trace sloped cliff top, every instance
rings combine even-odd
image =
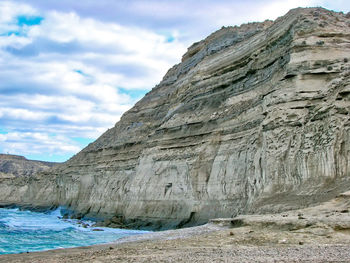
[[[250,56],[249,61],[253,60],[258,56],[261,49],[264,45],[274,45],[268,42],[277,40],[282,31],[290,30],[294,38],[307,34],[314,34],[315,37],[330,34],[343,34],[342,28],[349,27],[349,14],[333,12],[323,8],[298,8],[290,10],[287,14],[272,21],[256,22],[230,27],[224,27],[213,33],[203,40],[195,43],[189,47],[187,52],[182,56],[182,62],[173,66],[166,74],[161,82],[157,85],[120,118],[122,119],[113,127],[106,132],[82,151],[87,151],[100,148],[112,147],[142,140],[149,136],[151,131],[159,127],[191,100],[183,91],[179,93],[179,89],[185,86],[190,86],[209,77],[206,71],[213,63],[217,64],[213,70],[226,63],[234,65],[225,70],[231,71],[241,66],[240,61],[245,61],[246,56]],[[140,114],[149,116],[150,112],[161,108],[167,108],[165,115],[152,116],[152,123],[141,121]],[[296,43],[288,48],[308,49],[310,47],[302,43]],[[228,62],[225,58],[235,53],[234,60]],[[175,97],[177,101],[172,100]]]
[[[31,176],[37,173],[37,172],[46,171],[52,167],[58,164],[58,163],[49,162],[32,160],[29,160],[24,157],[25,156],[6,154],[0,154],[0,174],[2,177],[15,176],[13,177],[24,176]]]

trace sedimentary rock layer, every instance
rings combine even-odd
[[[58,163],[39,161],[29,160],[22,156],[7,154],[0,154],[0,177],[5,178],[5,177],[10,178],[21,176],[31,176],[36,174],[39,172],[48,170],[52,167]]]
[[[283,210],[305,206],[332,197],[349,186],[349,157],[350,135],[349,131],[350,69],[350,16],[318,8],[295,9],[273,22],[253,23],[235,27],[222,28],[205,39],[192,45],[179,64],[170,69],[161,82],[122,117],[116,125],[68,161],[47,173],[23,180],[2,180],[0,186],[0,200],[9,203],[43,205],[64,205],[82,215],[105,218],[115,217],[110,222],[122,222],[131,226],[174,227],[203,223],[214,217],[229,217],[242,213]]]

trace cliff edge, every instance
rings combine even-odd
[[[54,166],[58,163],[40,161],[30,160],[27,159],[23,156],[7,154],[0,154],[0,177],[6,177],[10,178],[28,176],[32,176],[40,172],[49,170],[49,169]]]

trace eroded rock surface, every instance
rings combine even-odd
[[[18,179],[2,179],[0,186],[0,201],[8,203],[25,203],[37,205],[64,205],[82,215],[105,218],[116,218],[127,226],[158,227],[169,228],[207,222],[210,218],[227,217],[250,212],[272,212],[298,208],[329,199],[349,188],[349,158],[350,134],[349,130],[350,82],[350,20],[347,15],[318,8],[295,9],[273,22],[254,23],[237,27],[223,28],[202,41],[191,46],[179,64],[170,69],[161,82],[131,109],[123,115],[120,121],[94,142],[68,161],[46,174],[40,174],[25,181]]]
[[[16,177],[31,176],[37,174],[38,172],[47,171],[58,163],[39,161],[29,160],[22,156],[16,155],[4,154],[0,154],[0,177],[6,177],[11,178]]]

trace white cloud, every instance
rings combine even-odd
[[[186,51],[186,46],[175,40],[170,43],[168,42],[166,36],[154,33],[150,31],[134,27],[124,27],[117,24],[109,23],[104,23],[90,19],[84,19],[73,13],[65,14],[50,11],[40,27],[36,27],[29,31],[28,36],[33,39],[38,38],[46,38],[52,41],[62,43],[76,43],[86,50],[85,54],[72,55],[58,71],[62,70],[67,63],[72,64],[76,63],[86,56],[90,57],[88,65],[83,65],[86,67],[84,72],[95,77],[96,81],[112,85],[121,86],[127,88],[150,88],[156,84],[169,67],[180,60],[182,54]],[[138,67],[142,66],[147,72],[146,76],[138,76],[133,78],[126,74],[121,74],[117,72],[104,72],[94,66],[93,60],[109,64],[122,66],[126,64]],[[75,78],[74,74],[66,77]],[[98,52],[94,51],[99,48]]]
[[[3,33],[0,37],[0,77],[2,81],[0,85],[0,124],[12,132],[1,136],[0,149],[19,154],[45,152],[77,152],[80,148],[69,138],[73,137],[94,138],[115,124],[123,113],[135,103],[135,99],[127,94],[119,92],[117,88],[149,90],[158,82],[169,67],[179,61],[186,47],[176,40],[168,42],[166,36],[133,26],[123,26],[116,23],[103,22],[90,18],[83,18],[74,12],[66,13],[51,11],[41,13],[28,5],[5,2],[0,7],[7,10],[6,17],[1,17],[0,26]],[[25,34],[6,34],[6,30],[13,31],[24,31],[17,23],[17,16],[34,15],[44,17],[40,24],[25,26]]]
[[[29,5],[25,4],[22,4],[18,2],[3,1],[1,2],[0,3],[0,24],[8,25],[12,25],[15,21],[15,19],[17,16],[25,14],[26,15],[37,15],[38,13],[36,10]]]
[[[288,0],[280,1],[274,0],[262,6],[261,10],[259,14],[261,20],[266,19],[275,19],[280,16],[288,12],[290,9],[298,7],[308,7],[317,6],[317,3],[321,2],[320,1],[314,0]]]
[[[5,117],[13,119],[22,120],[34,121],[34,120],[38,121],[39,120],[43,120],[47,114],[43,112],[35,112],[27,109],[15,108],[1,108],[0,106],[0,113],[2,117]]]
[[[2,144],[4,152],[8,153],[35,154],[49,153],[62,154],[70,153],[73,154],[80,150],[79,145],[75,142],[66,137],[62,136],[50,136],[46,133],[26,132],[13,132],[6,134],[0,134],[0,141]]]

